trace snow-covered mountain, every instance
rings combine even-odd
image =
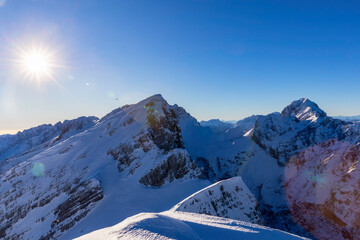
[[[16,152],[17,144],[9,144],[9,139],[0,148],[5,149],[4,154],[13,154],[9,160],[0,160],[0,238],[9,239],[71,239],[99,229],[115,225],[129,217],[142,212],[161,212],[169,209],[184,199],[181,206],[192,209],[197,213],[205,213],[223,217],[252,221],[261,215],[262,224],[304,236],[311,236],[307,225],[292,216],[293,205],[288,204],[288,180],[285,175],[288,163],[292,159],[313,146],[321,144],[331,139],[355,145],[360,141],[360,123],[343,121],[329,117],[314,103],[307,99],[301,99],[290,104],[281,113],[275,113],[264,116],[254,116],[240,121],[225,131],[215,131],[209,127],[204,127],[182,108],[176,105],[171,106],[159,95],[155,95],[136,104],[126,105],[111,112],[101,119],[89,118],[78,128],[76,123],[69,128],[63,127],[60,132],[49,133],[48,127],[20,141],[19,146],[27,146],[28,141],[37,143]],[[210,195],[206,187],[215,182],[229,178],[233,179],[210,186],[214,194]],[[144,218],[149,219],[164,217],[156,214]],[[236,179],[241,176],[246,186]],[[47,136],[35,141],[37,135]],[[248,214],[254,218],[243,219]],[[241,210],[240,202],[245,205]],[[236,186],[243,191],[238,192]]]

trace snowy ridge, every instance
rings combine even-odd
[[[106,240],[121,239],[146,239],[150,240],[155,239],[165,240],[172,239],[192,240],[209,239],[244,239],[251,240],[266,239],[270,240],[293,239],[306,239],[294,235],[277,230],[261,226],[240,221],[193,213],[168,211],[160,213],[142,213],[126,219],[117,225],[104,229],[99,230],[76,239],[79,240],[89,240],[102,239]]]
[[[259,224],[264,224],[260,213],[258,210],[258,203],[254,196],[250,192],[240,177],[235,177],[230,179],[221,181],[214,184],[195,193],[174,206],[170,211],[177,211],[190,212],[228,218],[238,220]]]

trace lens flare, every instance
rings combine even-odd
[[[39,177],[43,175],[45,168],[44,164],[39,162],[35,162],[32,167],[31,171],[32,173],[35,177]]]

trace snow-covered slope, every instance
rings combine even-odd
[[[101,239],[105,240],[126,239],[145,239],[149,240],[153,239],[161,240],[174,239],[189,240],[212,239],[240,239],[249,240],[254,239],[280,240],[284,239],[288,240],[293,239],[305,239],[294,235],[277,230],[245,222],[218,217],[192,213],[167,211],[160,213],[142,213],[129,218],[115,226],[99,230],[81,237],[77,240],[93,240]]]
[[[235,177],[230,179],[221,181],[214,184],[195,193],[174,206],[171,210],[174,211],[179,211],[196,213],[228,218],[258,224],[264,224],[260,213],[258,210],[258,203],[254,196],[250,192],[240,177]]]

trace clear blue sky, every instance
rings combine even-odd
[[[264,114],[280,110],[293,100],[306,96],[316,102],[330,115],[360,115],[360,1],[288,1],[177,0],[105,0],[0,0],[0,131],[18,130],[44,123],[51,123],[84,115],[102,116],[116,107],[129,103],[134,103],[150,95],[161,93],[170,104],[178,103],[199,120],[214,118],[227,119],[239,119],[254,114]],[[14,63],[16,46],[25,50],[33,46],[43,46],[55,52],[56,63],[67,67],[55,68],[53,75],[57,82],[45,80],[38,83],[28,79]]]

